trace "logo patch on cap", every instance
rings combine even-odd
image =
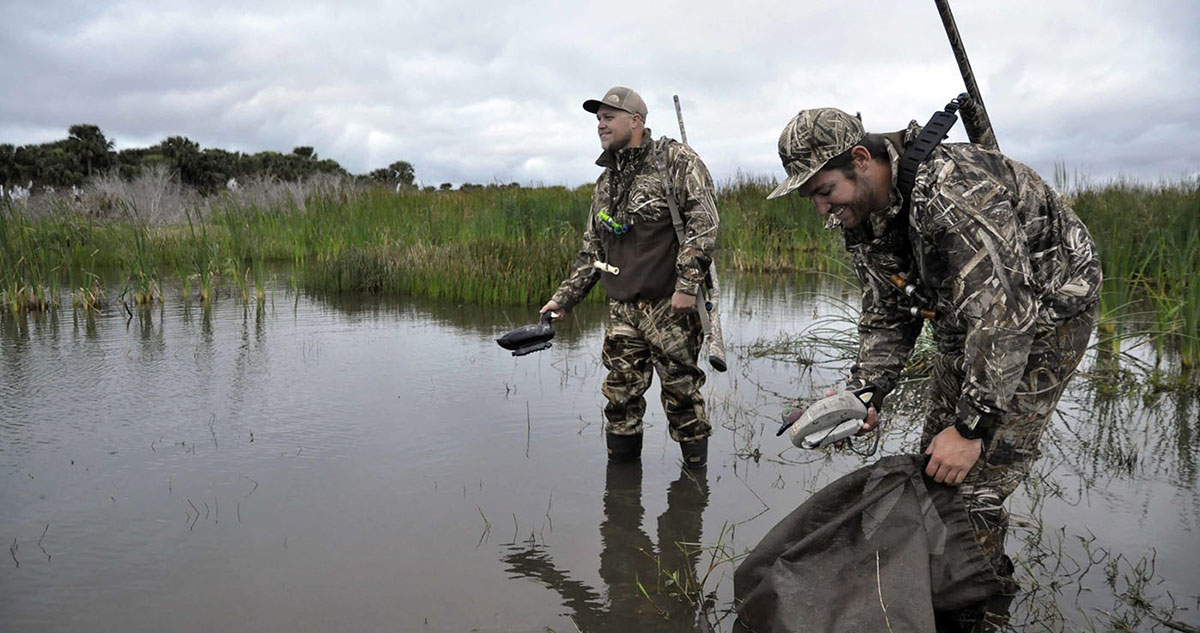
[[[610,94],[606,99],[608,101],[614,102],[615,103],[619,103],[620,99],[618,95],[614,94]]]

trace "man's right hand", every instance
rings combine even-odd
[[[868,416],[864,423],[863,428],[855,435],[862,436],[876,429],[878,418],[878,414],[874,406],[875,405],[868,405]]]
[[[864,422],[863,427],[854,435],[859,436],[866,435],[875,429],[878,421],[878,414],[875,406],[869,404],[867,408],[868,410],[868,416]],[[838,394],[837,390],[829,390],[824,394],[828,397]]]
[[[557,302],[553,300],[551,300],[539,309],[539,314],[543,314],[549,311],[553,313],[551,320],[553,322],[561,321],[565,316],[565,312]]]

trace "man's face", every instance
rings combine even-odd
[[[617,151],[627,146],[632,138],[634,130],[639,120],[634,114],[607,106],[601,105],[596,113],[598,123],[597,128],[603,150]]]
[[[863,173],[852,172],[849,177],[840,167],[816,172],[799,190],[800,194],[811,199],[822,218],[830,218],[847,228],[857,227],[865,221],[873,209],[875,198]]]

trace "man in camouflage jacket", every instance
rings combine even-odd
[[[960,485],[984,552],[1000,567],[1007,514],[1000,503],[1016,489],[1039,454],[1039,441],[1071,374],[1083,356],[1094,322],[1101,282],[1100,263],[1088,230],[1068,205],[1030,167],[971,143],[939,144],[918,168],[907,213],[896,185],[900,156],[921,130],[914,120],[903,132],[867,135],[858,119],[832,107],[802,111],[783,129],[778,151],[789,176],[769,197],[796,191],[810,198],[831,226],[839,224],[862,288],[858,357],[850,376],[850,389],[873,384],[882,397],[894,387],[924,324],[921,309],[931,323],[937,350],[930,387],[931,406],[920,445],[929,458],[927,474],[939,482]],[[911,294],[892,281],[896,274],[913,286]],[[876,424],[872,409],[867,430]]]
[[[712,259],[719,224],[712,180],[703,162],[691,148],[665,137],[655,140],[644,125],[647,109],[641,97],[631,89],[614,86],[602,99],[585,101],[583,109],[596,114],[603,153],[595,163],[605,168],[597,181],[582,245],[570,274],[540,311],[555,311],[557,319],[583,299],[598,280],[610,299],[601,360],[608,370],[602,390],[608,401],[605,408],[608,454],[611,461],[629,461],[641,456],[645,394],[656,369],[661,381],[662,401],[672,438],[679,442],[685,464],[696,469],[706,466],[707,438],[711,433],[701,390],[706,378],[697,361],[703,338],[696,299]],[[672,197],[685,225],[682,245],[675,234],[668,195]]]

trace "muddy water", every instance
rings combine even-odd
[[[176,301],[130,316],[117,307],[92,317],[68,310],[37,317],[0,316],[0,538],[10,551],[0,562],[0,631],[567,631],[730,630],[733,560],[818,487],[869,461],[851,454],[823,458],[791,448],[772,434],[784,397],[810,395],[836,383],[846,363],[827,350],[777,346],[803,330],[845,337],[847,289],[825,285],[760,286],[747,281],[729,289],[724,313],[731,369],[706,386],[715,429],[708,471],[692,478],[681,472],[654,387],[648,397],[647,435],[641,467],[612,470],[605,465],[598,354],[603,315],[600,307],[579,308],[546,352],[514,359],[492,342],[496,335],[533,319],[528,310],[486,310],[451,304],[293,297],[280,290],[261,310],[224,298],[208,310]],[[1040,476],[1012,502],[1020,524],[1009,541],[1025,589],[1013,609],[1015,621],[1068,629],[1118,618],[1136,619],[1143,631],[1159,626],[1119,594],[1141,596],[1164,619],[1199,624],[1200,498],[1196,485],[1197,405],[1187,398],[1099,395],[1081,378],[1066,396]],[[881,452],[911,449],[914,418],[897,411]],[[686,557],[677,543],[698,543],[701,551]]]

